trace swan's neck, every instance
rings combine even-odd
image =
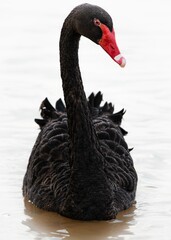
[[[71,165],[74,165],[75,168],[80,167],[78,168],[85,167],[84,165],[88,165],[87,162],[92,161],[98,148],[98,143],[89,110],[82,82],[81,75],[79,68],[78,59],[78,50],[80,35],[74,32],[74,30],[70,27],[71,23],[70,24],[66,21],[61,32],[60,45],[60,55],[61,75],[63,83],[64,96],[67,110],[69,132],[71,144]]]

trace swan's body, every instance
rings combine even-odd
[[[36,120],[41,129],[31,154],[24,180],[23,187],[23,194],[37,206],[43,209],[51,211],[55,211],[65,216],[76,219],[87,220],[95,219],[100,220],[111,219],[115,217],[118,212],[130,207],[134,201],[135,197],[137,181],[137,177],[129,151],[128,147],[123,136],[127,133],[120,126],[124,111],[113,114],[113,107],[111,103],[105,103],[104,106],[100,106],[102,99],[100,91],[97,95],[91,94],[87,101],[84,91],[78,64],[78,45],[81,34],[87,37],[93,41],[100,44],[116,62],[118,62],[121,66],[125,64],[122,57],[117,58],[120,53],[117,47],[109,49],[104,37],[110,35],[111,39],[114,35],[111,17],[102,9],[96,6],[85,4],[77,7],[69,14],[65,21],[61,32],[60,47],[60,53],[61,75],[63,82],[63,86],[66,108],[60,99],[57,102],[55,110],[46,98],[41,105],[41,112],[42,120]]]

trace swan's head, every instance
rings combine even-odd
[[[108,53],[110,57],[122,67],[126,66],[126,61],[125,59],[121,54],[116,42],[115,33],[113,28],[113,24],[112,20],[110,16],[106,11],[99,7],[94,5],[86,4],[82,4],[84,5],[80,5],[74,9],[75,16],[74,17],[75,21],[74,22],[74,27],[75,31],[84,36],[88,38],[94,42],[98,44]]]

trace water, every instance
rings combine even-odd
[[[129,134],[126,138],[130,147],[134,147],[132,154],[139,177],[137,196],[137,204],[130,209],[119,214],[116,220],[97,222],[83,222],[71,220],[60,216],[54,213],[49,213],[36,208],[23,200],[21,190],[23,177],[27,164],[28,158],[38,132],[38,128],[32,119],[39,116],[38,109],[41,101],[47,96],[53,104],[57,98],[63,96],[62,92],[59,68],[58,45],[60,29],[64,19],[72,8],[83,1],[75,0],[70,3],[64,0],[60,4],[54,0],[49,1],[31,0],[29,2],[8,0],[0,2],[0,87],[0,154],[1,158],[0,165],[0,239],[49,240],[65,239],[69,240],[86,239],[94,240],[121,239],[129,240],[160,239],[167,240],[171,239],[170,227],[171,211],[171,190],[170,186],[171,178],[171,163],[170,159],[171,151],[170,143],[171,115],[170,107],[171,103],[171,61],[171,56],[170,1],[149,0],[139,1],[134,0],[124,1],[90,1],[93,3],[102,6],[113,16],[118,45],[127,60],[127,65],[125,69],[120,68],[104,53],[100,47],[86,39],[82,39],[80,46],[80,62],[85,89],[87,94],[101,90],[104,95],[104,99],[115,103],[116,111],[124,107],[127,111],[123,123],[124,128],[128,130]]]

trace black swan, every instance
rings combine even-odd
[[[115,218],[118,212],[128,208],[133,204],[135,198],[137,182],[137,176],[131,156],[130,151],[124,139],[127,132],[120,126],[125,110],[113,114],[114,109],[113,105],[107,102],[101,106],[102,96],[101,92],[93,93],[86,99],[80,73],[78,61],[78,48],[80,36],[83,35],[102,47],[112,58],[116,62],[123,68],[125,64],[125,60],[120,53],[116,43],[112,20],[108,13],[100,7],[88,4],[83,4],[74,8],[65,20],[61,31],[60,44],[60,60],[61,74],[63,85],[64,96],[66,107],[63,103],[61,99],[58,100],[55,109],[46,98],[40,106],[42,119],[35,119],[41,130],[38,136],[32,151],[23,183],[23,195],[34,204],[38,207],[50,211],[54,211],[62,215],[73,219],[84,220],[105,220]]]

